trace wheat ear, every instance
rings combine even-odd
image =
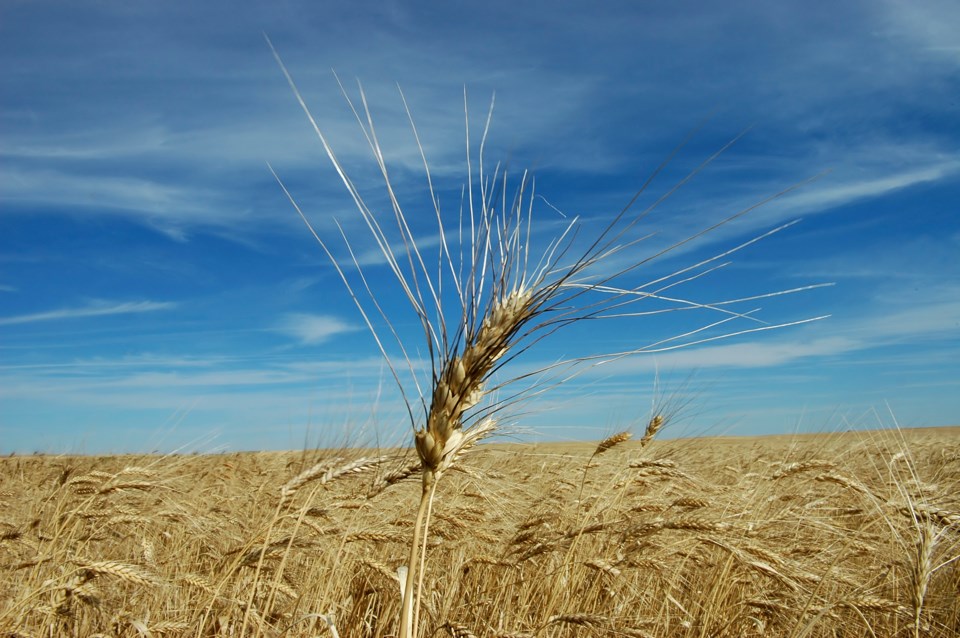
[[[355,250],[341,228],[341,235],[353,269],[350,275],[278,177],[274,176],[341,278],[386,361],[406,405],[421,466],[422,486],[404,592],[399,638],[416,638],[420,588],[426,552],[425,540],[438,480],[468,446],[497,429],[491,416],[515,402],[542,392],[536,385],[482,408],[482,399],[510,383],[536,378],[559,367],[581,363],[588,367],[638,353],[665,351],[734,336],[814,321],[822,317],[769,325],[753,317],[755,310],[733,311],[729,306],[818,287],[810,286],[744,298],[705,303],[665,295],[666,291],[723,267],[722,259],[792,225],[787,223],[706,259],[638,285],[619,285],[622,277],[792,190],[787,189],[753,206],[747,207],[675,243],[606,273],[595,268],[649,237],[636,235],[637,224],[734,142],[724,145],[642,211],[631,211],[635,202],[672,158],[673,153],[657,168],[635,196],[581,251],[577,243],[579,220],[573,219],[537,260],[530,255],[533,190],[524,172],[512,201],[507,200],[507,181],[498,166],[490,176],[483,164],[483,150],[490,122],[490,113],[481,139],[477,184],[471,159],[469,121],[466,117],[467,160],[466,209],[461,215],[459,256],[450,246],[426,156],[408,108],[408,119],[422,159],[439,235],[438,267],[424,257],[394,189],[362,86],[358,108],[341,84],[341,90],[362,131],[381,176],[391,215],[383,219],[370,208],[332,149],[275,49],[269,44],[277,62],[420,325],[431,368],[429,392],[423,392],[422,376],[403,340],[374,294]],[[515,376],[494,387],[490,379],[504,365],[539,340],[572,323],[610,317],[641,316],[686,310],[704,310],[722,317],[679,335],[619,352],[583,356],[544,367],[534,373]],[[381,318],[401,352],[416,391],[417,401],[402,378],[374,322]],[[642,312],[628,312],[626,307],[652,299],[668,303],[669,308]],[[752,327],[712,334],[732,320],[746,320]],[[451,314],[450,297],[460,306]]]

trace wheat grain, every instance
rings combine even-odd
[[[608,561],[601,559],[592,559],[584,562],[584,565],[597,571],[613,577],[617,577],[621,575],[621,570],[619,569],[613,564]]]
[[[364,558],[360,563],[365,566],[384,577],[385,579],[397,583],[401,582],[395,570],[391,569],[382,563],[370,558]]]
[[[407,463],[398,469],[388,474],[381,479],[378,479],[374,485],[367,494],[368,499],[375,497],[392,485],[405,479],[409,478],[422,471],[421,461],[417,459]]]
[[[360,542],[364,541],[380,543],[402,542],[406,541],[406,537],[394,534],[371,532],[356,532],[348,534],[344,539],[348,542]]]
[[[476,638],[475,634],[464,625],[456,623],[445,622],[443,627],[450,635],[453,638]]]
[[[111,483],[102,486],[96,490],[97,493],[103,495],[108,494],[113,492],[133,490],[143,491],[152,490],[157,486],[153,483],[144,481],[127,481],[125,482]]]
[[[945,527],[960,524],[960,513],[923,503],[913,503],[908,506],[901,507],[899,511],[906,516],[913,518],[926,519],[930,519]]]
[[[859,610],[877,612],[895,612],[900,611],[904,608],[893,601],[874,596],[864,595],[845,600],[840,603],[843,606],[854,608]]]
[[[547,624],[567,624],[591,627],[602,626],[608,624],[610,619],[605,616],[596,614],[577,613],[573,614],[564,614],[554,615],[548,618]]]
[[[648,422],[643,436],[640,440],[639,444],[641,448],[646,447],[653,439],[662,428],[665,423],[665,417],[661,414],[655,414]]]
[[[113,576],[123,581],[144,585],[153,586],[158,585],[162,582],[156,575],[142,568],[137,566],[116,561],[82,561],[77,564],[79,569],[88,571],[98,575],[108,575]]]
[[[149,632],[153,634],[163,634],[172,633],[181,634],[189,630],[193,627],[190,623],[183,621],[161,621],[156,623],[148,625]]]
[[[831,470],[836,468],[836,463],[830,461],[820,460],[808,460],[810,461],[796,462],[785,464],[770,477],[773,479],[778,479],[783,478],[797,474],[815,470]]]
[[[873,496],[872,492],[861,482],[853,478],[834,472],[828,472],[814,477],[817,481],[833,483],[841,486],[864,494]]]
[[[668,469],[674,469],[678,466],[675,461],[668,459],[644,459],[629,463],[628,467],[637,469],[650,468],[652,467]]]
[[[662,522],[665,529],[698,531],[702,532],[707,531],[725,531],[731,528],[731,524],[723,522],[693,517]]]
[[[671,507],[700,508],[708,507],[710,504],[710,500],[695,497],[682,497],[672,501]]]
[[[627,441],[632,437],[632,433],[629,431],[622,431],[612,435],[601,441],[597,446],[592,456],[597,456]]]
[[[345,459],[338,458],[322,461],[305,470],[290,480],[281,487],[281,501],[286,502],[293,498],[299,489],[310,482],[327,483],[341,477],[366,471],[379,465],[386,457],[365,457],[351,461],[342,465],[336,465]]]
[[[211,594],[215,593],[215,589],[211,583],[204,577],[200,575],[187,573],[180,576],[180,580],[185,583]]]

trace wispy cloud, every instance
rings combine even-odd
[[[875,172],[880,174],[864,177],[855,177],[850,170],[845,170],[846,176],[840,176],[836,179],[827,179],[799,190],[783,200],[783,208],[789,211],[812,213],[820,212],[853,203],[863,199],[882,196],[895,191],[926,183],[934,182],[960,174],[960,160],[948,159],[922,166],[912,167],[897,171],[881,168]]]
[[[563,418],[597,422],[611,407],[610,397],[648,382],[655,364],[731,379],[729,404],[748,405],[741,393],[776,393],[776,410],[792,410],[789,383],[774,391],[754,381],[808,375],[820,401],[841,401],[853,365],[864,388],[889,373],[903,389],[947,369],[958,339],[957,189],[960,185],[955,115],[959,9],[955,0],[852,2],[816,13],[805,3],[732,0],[716,8],[694,0],[625,4],[615,16],[566,2],[563,11],[543,11],[547,3],[494,0],[473,14],[458,3],[393,3],[386,13],[357,2],[329,12],[306,0],[290,0],[286,11],[250,5],[226,15],[212,4],[156,5],[20,3],[3,15],[0,121],[5,137],[0,153],[0,260],[11,266],[0,283],[1,328],[20,337],[3,344],[0,418],[28,437],[55,422],[66,433],[85,417],[107,442],[127,425],[151,423],[169,407],[197,400],[197,427],[244,423],[273,435],[277,422],[307,423],[312,400],[335,405],[346,383],[365,399],[392,382],[336,274],[304,229],[264,164],[270,162],[351,277],[355,269],[334,222],[342,228],[373,292],[403,339],[417,328],[379,250],[274,63],[260,33],[269,33],[350,178],[381,218],[389,244],[403,254],[383,176],[330,68],[335,68],[354,104],[362,108],[356,79],[362,82],[390,179],[431,275],[444,277],[443,296],[453,298],[449,268],[434,269],[442,252],[420,151],[396,86],[403,88],[442,208],[447,240],[457,243],[457,219],[468,219],[466,124],[474,176],[492,94],[497,100],[483,152],[490,197],[509,206],[524,169],[536,178],[536,192],[570,216],[566,220],[537,199],[529,251],[536,257],[575,215],[583,222],[569,256],[595,237],[691,128],[702,124],[636,203],[643,210],[745,127],[749,132],[617,242],[652,236],[604,262],[592,275],[612,274],[814,174],[822,177],[615,280],[629,288],[726,251],[802,215],[806,222],[718,260],[732,265],[669,289],[670,295],[705,302],[835,280],[836,288],[764,301],[764,321],[834,314],[815,325],[611,363],[584,374],[595,402],[588,404],[577,381],[560,389],[570,397]],[[616,322],[562,341],[546,339],[516,364],[534,367],[592,349],[623,350],[686,330],[694,312],[633,324]],[[418,379],[430,377],[414,341],[404,341]],[[535,24],[521,39],[502,25]],[[947,392],[928,393],[943,414]],[[903,356],[905,366],[869,365]],[[107,317],[162,312],[120,322]]]
[[[178,305],[172,302],[138,301],[136,302],[123,302],[119,303],[101,302],[92,303],[84,307],[66,308],[39,313],[5,317],[0,317],[0,326],[15,325],[49,321],[69,320],[83,318],[169,310],[174,308]]]
[[[920,50],[954,64],[960,61],[960,37],[956,28],[960,21],[960,8],[956,3],[949,0],[939,0],[911,3],[898,2],[894,0],[887,0],[877,3],[885,14],[885,36],[903,38],[915,44]]]
[[[362,330],[361,326],[347,323],[335,317],[302,313],[290,313],[278,324],[278,330],[295,338],[305,345],[314,345],[322,343],[337,335]]]
[[[842,357],[902,345],[911,345],[918,349],[924,345],[960,332],[960,301],[950,297],[950,290],[929,299],[911,304],[870,304],[871,313],[863,316],[842,318],[834,317],[817,323],[816,327],[795,331],[786,328],[779,338],[749,341],[677,350],[652,357],[640,356],[626,358],[596,367],[596,374],[625,374],[651,371],[658,366],[684,370],[718,368],[764,369],[790,365],[801,361]]]
[[[99,173],[64,166],[58,169],[25,167],[12,167],[0,177],[0,205],[9,210],[24,206],[28,209],[81,211],[90,216],[116,216],[127,217],[154,228],[178,240],[182,240],[186,237],[185,229],[215,226],[227,227],[239,221],[239,216],[222,195],[212,192],[209,187],[191,185],[185,180],[178,184],[154,176],[128,175],[120,174],[121,169]]]

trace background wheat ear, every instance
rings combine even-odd
[[[596,456],[602,454],[632,438],[632,432],[627,430],[616,433],[602,440],[595,449],[592,456]]]

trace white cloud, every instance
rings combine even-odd
[[[225,226],[236,223],[237,211],[225,205],[221,197],[208,189],[191,186],[185,183],[177,184],[165,182],[163,178],[79,173],[70,170],[21,168],[14,167],[4,172],[0,179],[0,203],[13,206],[24,205],[35,207],[57,207],[75,210],[80,209],[91,215],[128,215],[171,235],[175,240],[184,238],[181,228],[215,224]]]
[[[85,307],[75,308],[65,308],[39,313],[5,317],[0,318],[0,326],[32,323],[45,321],[68,320],[72,319],[113,315],[149,312],[173,309],[178,304],[171,302],[138,301],[140,302],[122,302],[118,303],[100,302],[93,303]]]
[[[896,342],[909,343],[929,338],[960,336],[960,301],[932,301],[904,309],[886,308],[882,306],[874,306],[875,313],[855,326],[847,326],[862,337],[866,346],[873,343]]]
[[[900,2],[896,0],[888,0],[881,5],[886,13],[886,32],[893,36],[903,38],[919,47],[923,51],[954,63],[960,62],[960,31],[957,27],[960,23],[960,7],[951,0],[927,0],[923,2]]]
[[[789,365],[802,360],[821,357],[838,357],[895,345],[910,344],[918,347],[925,342],[960,334],[960,302],[950,298],[948,292],[911,304],[873,303],[867,315],[842,319],[834,317],[794,332],[787,327],[782,338],[686,348],[653,356],[631,356],[598,366],[591,375],[633,374],[655,370],[657,366],[674,369],[735,368],[772,368]]]
[[[302,313],[290,313],[279,323],[278,330],[294,337],[299,340],[302,344],[311,345],[322,343],[337,335],[362,330],[360,326],[349,324],[335,317]]]
[[[951,159],[924,166],[912,167],[903,170],[877,169],[876,174],[858,178],[846,171],[846,176],[835,179],[825,179],[800,189],[783,200],[782,208],[791,211],[810,212],[814,213],[842,206],[862,199],[881,196],[899,190],[920,184],[934,182],[956,175],[960,170],[960,161]]]

